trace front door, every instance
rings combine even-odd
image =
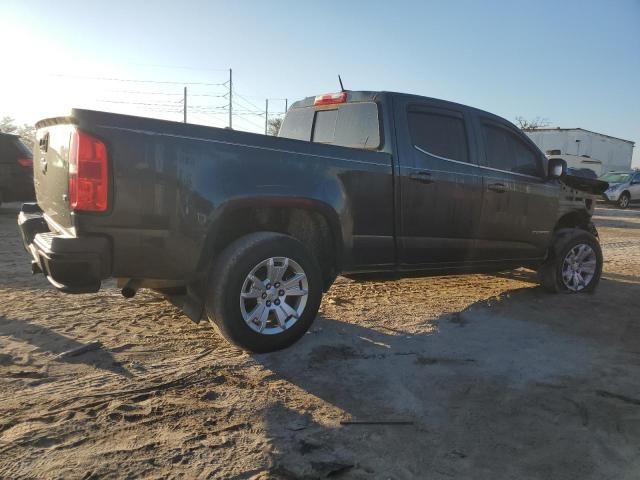
[[[531,144],[523,134],[506,122],[491,118],[478,117],[476,123],[479,134],[479,142],[484,154],[481,162],[483,173],[484,193],[482,207],[481,229],[477,244],[478,253],[484,260],[494,262],[532,259],[542,257],[553,233],[558,207],[560,185],[556,182],[546,180],[546,162],[541,152]]]
[[[465,264],[475,260],[474,239],[478,232],[482,205],[482,179],[477,162],[475,143],[470,128],[468,113],[463,109],[458,109],[445,102],[417,100],[408,97],[400,99],[395,106],[396,130],[399,155],[399,218],[398,233],[399,257],[402,268],[417,269]]]

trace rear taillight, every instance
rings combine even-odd
[[[31,168],[33,167],[33,163],[32,159],[28,158],[19,158],[17,161],[20,166],[27,168]]]
[[[69,157],[69,199],[71,209],[76,212],[104,212],[108,210],[109,183],[107,150],[103,142],[80,130],[76,130],[72,134]]]
[[[347,102],[347,91],[340,92],[331,94],[327,94],[316,96],[314,102],[314,106],[325,105],[338,104]]]

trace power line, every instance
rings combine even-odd
[[[149,95],[154,95],[177,96],[182,96],[182,93],[164,92],[137,91],[115,90],[107,90],[106,93],[126,94]],[[195,96],[199,97],[222,98],[226,98],[227,95],[196,94],[191,94],[190,92],[189,97]]]
[[[228,69],[217,68],[203,67],[179,66],[169,65],[151,64],[147,64],[127,62],[122,62],[121,65],[130,65],[157,68],[182,69],[200,71],[228,71]]]
[[[134,83],[168,84],[177,85],[192,85],[215,86],[225,86],[229,82],[217,83],[195,82],[187,82],[165,81],[148,80],[130,79],[115,78],[103,77],[93,77],[81,76],[62,74],[50,74],[53,76],[58,77],[82,79],[87,80],[110,81],[114,81]]]
[[[236,118],[245,122],[253,126],[261,131],[263,128],[263,126],[259,125],[256,123],[242,116],[241,116],[236,117]]]
[[[244,96],[240,94],[236,91],[235,94],[239,97],[245,101],[250,105],[254,107],[256,110],[261,111],[262,109],[253,103]]]
[[[200,114],[192,114],[192,117],[196,119],[196,120],[201,119],[199,120],[219,128],[223,128],[227,126],[223,124],[223,122],[216,119],[207,118]]]
[[[258,112],[262,113],[264,111],[261,109],[257,109],[259,108],[252,109],[250,106],[243,102],[237,102],[242,108],[246,109],[246,111],[254,112]]]
[[[151,95],[157,95],[178,96],[182,96],[182,93],[159,92],[141,91],[137,91],[115,90],[106,90],[105,93],[127,94]]]
[[[172,106],[179,107],[183,101],[179,101],[170,103],[154,103],[140,102],[122,101],[116,100],[98,99],[97,102],[112,103],[120,104],[135,105],[158,106]]]

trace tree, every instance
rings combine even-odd
[[[29,149],[32,149],[35,141],[35,127],[26,123],[21,126],[17,126],[14,119],[9,116],[5,116],[0,119],[0,132],[19,135],[21,139]]]
[[[282,123],[282,118],[280,117],[276,117],[278,118],[273,118],[268,121],[268,135],[274,136],[278,136]]]
[[[15,121],[12,117],[8,116],[4,116],[0,121],[0,132],[7,133],[15,133],[15,132],[17,128],[13,121]]]
[[[521,129],[525,131],[529,131],[536,130],[541,128],[548,127],[550,123],[548,119],[546,118],[537,117],[532,120],[528,120],[521,116],[515,118],[516,123]]]

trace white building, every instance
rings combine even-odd
[[[626,171],[631,170],[631,166],[634,142],[578,128],[542,128],[525,132],[542,151],[550,157],[564,158],[570,168],[588,168],[594,171],[598,176],[610,171]]]

